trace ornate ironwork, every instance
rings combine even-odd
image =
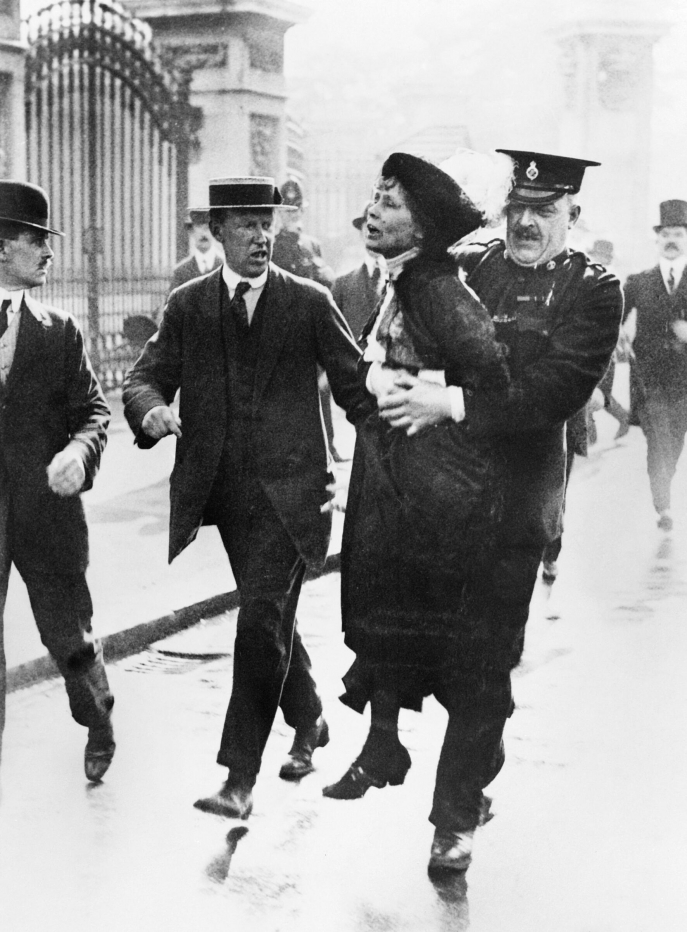
[[[172,265],[187,246],[184,224],[188,198],[188,161],[200,125],[199,112],[189,104],[186,76],[164,63],[152,42],[150,27],[132,17],[116,3],[93,0],[61,0],[33,14],[24,25],[28,46],[25,89],[29,179],[42,185],[50,192],[54,223],[68,235],[55,245],[56,257],[49,283],[44,288],[46,300],[72,311],[83,326],[92,360],[106,388],[118,385],[139,351],[122,336],[124,320],[142,314],[155,319],[165,298]]]

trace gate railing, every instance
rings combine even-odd
[[[67,235],[54,243],[56,258],[41,298],[74,313],[84,330],[92,361],[107,388],[118,384],[139,350],[123,336],[124,320],[141,315],[155,319],[164,300],[173,264],[186,249],[185,217],[188,199],[188,156],[200,123],[198,111],[189,105],[188,80],[163,64],[152,43],[150,28],[116,4],[94,0],[62,0],[33,14],[24,25],[28,44],[26,75],[26,121],[28,137],[28,178],[46,188],[51,196],[53,223]]]

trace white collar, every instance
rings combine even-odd
[[[18,290],[8,291],[0,286],[0,304],[9,298],[12,303],[11,308],[12,312],[17,313],[20,311],[24,295],[24,289]]]
[[[663,257],[659,257],[659,262],[664,278],[668,277],[671,267],[673,270],[676,280],[680,278],[687,262],[687,256],[682,255],[673,260]]]
[[[387,273],[390,280],[395,281],[400,275],[407,262],[419,255],[420,251],[420,247],[412,247],[411,249],[397,256],[386,260]]]
[[[224,262],[222,269],[222,275],[229,291],[233,293],[240,281],[246,281],[252,289],[262,289],[266,283],[269,270],[269,266],[259,277],[249,279],[239,275]]]
[[[203,253],[195,249],[192,251],[199,269],[204,269],[211,271],[215,262],[217,251],[212,245],[209,250]]]

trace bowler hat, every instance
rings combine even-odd
[[[209,220],[209,213],[207,210],[189,209],[185,223],[187,227],[191,227],[195,225],[201,225],[208,224]]]
[[[514,185],[509,197],[509,202],[544,205],[554,202],[566,194],[573,194],[579,192],[586,167],[600,166],[598,162],[531,151],[503,149],[495,150],[508,156],[514,161]]]
[[[256,177],[238,176],[218,179],[211,179],[209,183],[209,206],[197,208],[193,210],[232,209],[267,209],[286,206],[282,204],[282,197],[272,177]],[[294,209],[288,207],[284,209]]]
[[[4,180],[0,182],[0,220],[7,221],[61,236],[65,235],[60,231],[52,229],[49,225],[50,204],[47,193],[39,186],[23,182]]]
[[[613,262],[614,254],[614,247],[612,241],[601,239],[594,241],[589,251],[588,256],[604,266],[609,265]]]
[[[660,203],[660,220],[658,225],[654,226],[654,230],[657,231],[664,227],[679,226],[683,226],[687,227],[687,202],[677,199],[672,199]]]
[[[383,178],[395,178],[416,204],[419,210],[433,223],[439,238],[446,248],[483,225],[483,216],[455,180],[434,164],[422,158],[403,152],[395,152],[390,155],[383,164],[381,172]]]

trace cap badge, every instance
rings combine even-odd
[[[537,167],[536,163],[533,159],[530,164],[525,173],[527,177],[530,181],[534,181],[539,175],[539,171]]]

